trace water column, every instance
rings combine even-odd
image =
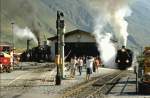
[[[65,78],[64,75],[64,62],[65,64],[64,59],[64,46],[65,46],[64,42],[64,38],[65,26],[64,19],[64,15],[61,11],[60,13],[60,17],[61,15],[60,20],[60,46],[61,52],[60,50],[61,64],[61,77],[64,78]]]

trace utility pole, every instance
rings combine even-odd
[[[11,22],[12,30],[12,35],[13,35],[12,39],[13,41],[12,40],[13,47],[14,49],[14,33],[13,29],[14,25],[14,22]]]
[[[16,23],[12,22],[11,21],[12,29],[13,38],[12,41],[13,39],[12,43],[13,47],[13,49],[12,53],[13,51],[12,56],[13,61],[12,64],[13,68],[14,66],[14,57],[13,59],[15,46],[14,33],[14,24]]]
[[[143,54],[142,50],[143,50],[143,46],[139,47],[142,48],[140,49],[141,53],[141,57]]]

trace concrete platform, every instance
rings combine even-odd
[[[1,88],[2,94],[2,92],[7,94],[7,97],[1,97],[4,98],[16,98],[17,95],[17,98],[61,98],[61,96],[64,90],[68,88],[86,81],[86,70],[87,69],[83,68],[82,73],[82,75],[80,76],[78,71],[76,71],[76,74],[74,79],[72,79],[68,78],[70,74],[70,71],[65,71],[66,79],[65,79],[61,81],[61,85],[55,85],[55,81],[54,81],[56,74],[56,68],[51,71],[45,70],[39,73],[36,70],[35,72],[31,70],[24,71],[18,70],[14,71],[11,73],[1,73],[1,86],[3,85],[5,86],[9,84],[10,86],[13,84],[17,84],[18,82],[18,85],[24,83],[27,79],[27,85],[29,85],[29,87],[14,87],[6,89],[4,88],[6,87]],[[128,98],[126,97],[133,98],[150,98],[150,96],[136,96],[135,93],[135,85],[134,80],[135,82],[135,78],[134,74],[129,76],[132,76],[128,79],[128,77],[124,77],[120,80],[120,84],[116,85],[113,89],[110,95],[106,95],[106,98]],[[100,68],[99,67],[98,72],[92,74],[91,77],[101,76],[105,75],[109,73],[112,73],[116,71],[116,69]],[[126,86],[124,86],[127,80],[129,81],[128,82]],[[118,90],[118,89],[123,92],[121,94]],[[34,81],[29,81],[32,80],[35,79]],[[32,83],[31,86],[30,85],[30,83]],[[130,93],[128,92],[132,92],[132,94]],[[8,81],[5,80],[9,79],[8,80]],[[9,80],[10,78],[10,82]],[[4,84],[3,82],[4,80]]]
[[[110,95],[112,96],[108,96],[105,98],[150,98],[150,96],[114,96]]]
[[[60,98],[61,96],[62,91],[67,88],[81,83],[85,81],[86,81],[86,70],[87,69],[83,68],[82,75],[80,76],[78,71],[76,71],[76,74],[74,79],[69,79],[68,76],[70,75],[70,71],[66,71],[65,74],[66,75],[66,79],[65,79],[61,81],[61,85],[55,85],[55,83],[47,81],[48,79],[49,81],[50,77],[55,77],[56,75],[56,69],[55,69],[50,73],[45,73],[45,79],[47,80],[42,82],[40,81],[36,84],[40,86],[36,87],[32,87],[31,91],[32,90],[33,92],[34,90],[33,95],[37,93],[38,94],[44,94],[46,96],[50,96],[50,98]],[[102,76],[109,73],[117,71],[115,69],[101,68],[100,69],[99,67],[98,72],[92,74],[91,77]],[[35,97],[33,96],[31,97],[33,98]],[[42,87],[45,86],[44,88]],[[27,95],[29,94],[24,94]],[[31,96],[31,94],[29,95]]]
[[[56,98],[56,97],[60,98],[63,90],[69,87],[71,87],[75,85],[79,84],[85,81],[86,81],[86,69],[83,68],[82,75],[80,76],[78,71],[76,71],[76,74],[74,79],[69,79],[68,76],[70,75],[70,71],[66,71],[65,74],[66,75],[66,79],[65,79],[61,81],[61,85],[57,86],[53,84],[55,83],[46,82],[46,81],[43,83],[41,84],[46,85],[47,85],[47,91],[44,93],[46,93],[50,96],[52,97],[50,98]],[[97,72],[92,74],[91,77],[101,76],[109,73],[117,71],[115,69],[101,68],[99,68]],[[55,71],[54,69],[52,73],[51,71],[51,75],[48,76],[54,77],[56,76],[56,68]],[[36,91],[35,89],[37,88],[35,88],[34,91]],[[46,77],[47,79],[49,78],[47,77]],[[45,75],[47,76],[49,75]]]

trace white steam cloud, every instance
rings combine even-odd
[[[128,34],[127,30],[128,24],[124,17],[126,17],[131,15],[131,11],[129,7],[129,0],[93,0],[88,2],[91,2],[91,7],[93,8],[97,15],[96,15],[94,23],[95,23],[94,32],[93,34],[95,35],[98,46],[99,52],[100,50],[101,58],[102,60],[105,65],[110,67],[115,67],[115,62],[114,62],[116,54],[116,47],[112,41],[110,40],[112,35],[113,34],[109,33],[103,31],[103,27],[107,25],[105,24],[109,24],[112,28],[115,34],[113,35],[115,36],[117,40],[119,45],[127,45],[127,40]]]
[[[101,59],[102,61],[105,65],[105,66],[113,68],[115,68],[115,61],[116,49],[114,43],[111,42],[113,41],[109,40],[112,38],[112,34],[110,33],[102,33],[102,31],[103,27],[105,23],[99,16],[99,18],[96,22],[97,25],[95,26],[93,34],[95,35],[97,44],[98,45],[98,49],[100,52]],[[104,24],[101,24],[102,23]]]
[[[110,40],[112,35],[110,33],[106,33],[105,35],[98,36],[97,40],[100,42],[98,43],[99,45],[98,49],[101,51],[101,55],[102,61],[107,67],[115,68],[115,60],[114,56],[116,55],[116,49],[114,45]]]
[[[13,31],[16,36],[20,39],[32,39],[37,45],[38,43],[36,36],[32,33],[34,32],[30,32],[32,31],[27,27],[23,28],[18,27],[20,26],[14,25]]]
[[[116,38],[118,39],[119,45],[123,45],[126,46],[127,44],[127,40],[128,34],[127,30],[128,24],[126,20],[124,18],[128,16],[130,16],[131,12],[131,11],[128,6],[121,8],[116,11],[111,17],[110,19],[110,23],[112,26],[114,30]]]

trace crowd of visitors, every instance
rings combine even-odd
[[[85,68],[86,68],[86,80],[89,80],[90,79],[90,75],[94,72],[98,72],[98,67],[100,67],[102,63],[101,62],[100,58],[98,57],[86,56],[88,57],[78,57],[78,58],[75,56],[71,58],[70,65],[70,76],[71,78],[75,78],[76,72],[78,70],[80,77],[82,74],[82,69]]]

